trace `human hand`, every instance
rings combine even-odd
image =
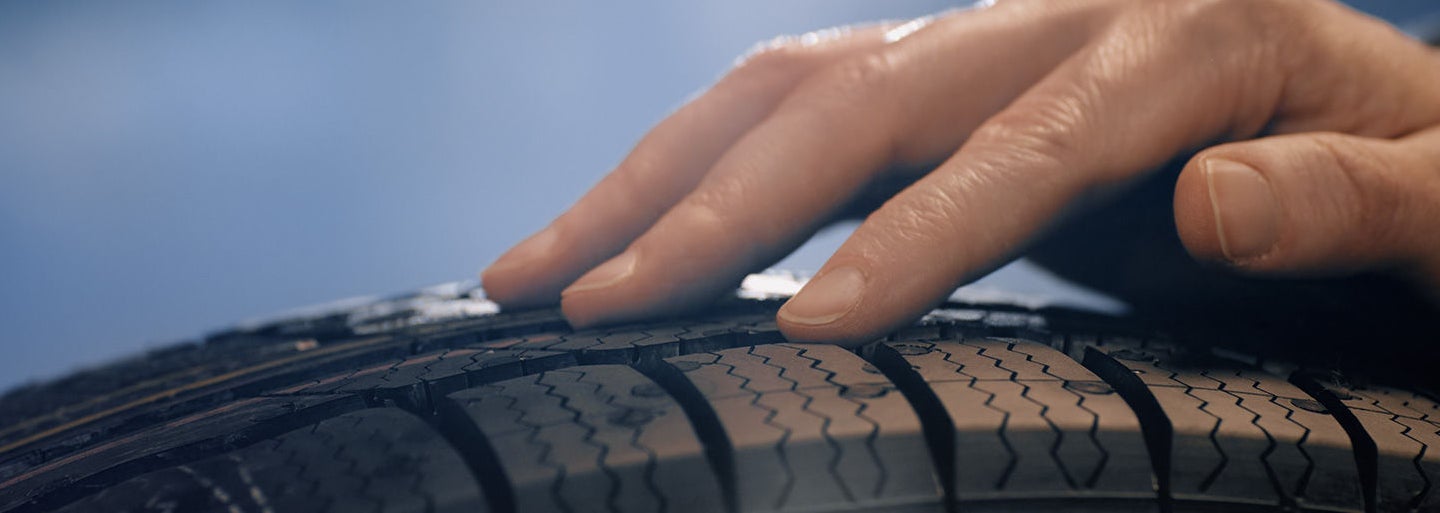
[[[775,262],[845,210],[877,182],[914,181],[874,211],[801,292],[780,310],[778,324],[791,340],[862,344],[915,319],[963,283],[1011,257],[1063,217],[1098,203],[1177,154],[1211,145],[1188,162],[1175,187],[1174,214],[1180,237],[1192,255],[1254,273],[1345,273],[1369,269],[1391,269],[1440,287],[1440,60],[1428,48],[1381,23],[1326,0],[1006,0],[990,8],[945,14],[932,21],[824,32],[775,42],[750,56],[708,91],[657,125],[615,170],[551,225],[505,254],[481,275],[488,297],[509,308],[561,302],[564,314],[578,327],[693,309],[735,286],[745,274]]]

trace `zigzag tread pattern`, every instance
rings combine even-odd
[[[545,338],[545,332],[529,335],[537,326],[520,314],[519,318],[460,322],[439,326],[416,326],[396,332],[382,347],[388,355],[404,354],[394,349],[408,347],[421,353],[366,366],[361,366],[264,393],[277,398],[277,404],[294,404],[298,402],[350,402],[357,398],[333,395],[354,393],[366,397],[378,392],[377,397],[427,401],[431,397],[506,377],[533,373],[550,368],[576,365],[576,354],[524,349],[494,349],[506,339],[486,342],[487,337],[510,330],[519,333],[510,337],[526,341]],[[680,342],[696,340],[703,346],[707,338],[723,338],[724,334],[747,333],[764,324],[752,316],[726,314],[711,323],[683,323],[670,330]],[[38,466],[32,461],[0,463],[0,472],[20,477],[71,463],[68,459],[58,459]],[[93,461],[81,461],[78,468],[65,468],[66,480],[86,476]],[[28,500],[31,491],[22,485],[0,491],[0,503],[6,492],[17,491],[16,500]],[[467,346],[458,348],[424,351],[426,347]],[[204,418],[216,412],[203,410],[192,417]],[[221,411],[249,404],[245,401],[223,407]],[[665,332],[665,327],[651,327],[651,332]],[[115,463],[102,457],[96,459],[107,465]],[[724,339],[731,344],[737,339],[732,336]],[[96,450],[102,453],[109,450],[107,445]],[[619,340],[627,336],[622,333],[612,338]],[[312,401],[298,396],[317,397]],[[540,317],[548,319],[555,315],[548,314]],[[404,405],[424,405],[412,402]],[[178,419],[183,424],[187,416]]]
[[[1352,411],[1365,429],[1380,448],[1378,467],[1378,510],[1383,511],[1434,511],[1440,508],[1440,493],[1435,490],[1440,473],[1440,426],[1427,421],[1365,409]]]
[[[934,392],[949,415],[955,431],[956,492],[958,501],[1012,498],[1100,496],[1122,498],[1152,497],[1145,443],[1140,437],[1138,420],[1123,400],[1095,375],[1064,354],[1045,345],[1018,339],[944,337],[887,342],[888,346],[903,357]]]
[[[1440,511],[1440,458],[1440,405],[1428,396],[1381,385],[1354,386],[1332,383],[1327,387],[1355,416],[1380,449],[1378,466],[1377,493],[1378,507],[1383,511]]]
[[[771,313],[570,333],[552,311],[543,327],[522,313],[442,326],[415,326],[388,335],[383,349],[343,363],[285,374],[284,380],[329,375],[255,398],[278,384],[273,379],[218,393],[222,408],[185,397],[64,434],[71,446],[48,445],[0,464],[0,512],[42,494],[104,488],[67,506],[67,511],[413,511],[484,510],[485,504],[463,464],[420,420],[393,408],[356,411],[378,391],[422,390],[435,397],[458,392],[477,427],[500,448],[506,473],[525,501],[547,496],[555,510],[696,511],[689,499],[719,508],[715,479],[683,415],[666,394],[628,367],[613,376],[601,362],[652,363],[659,356],[682,370],[714,409],[733,445],[741,481],[773,480],[778,500],[747,503],[744,498],[766,496],[741,489],[742,511],[827,508],[868,508],[939,500],[923,439],[908,424],[915,413],[880,372],[845,350],[784,344],[765,345],[778,338]],[[994,333],[1034,335],[1046,316],[980,309],[936,316],[890,340],[897,351],[927,347],[925,354],[907,354],[955,420],[957,489],[962,500],[1123,496],[1148,470],[1130,410],[1087,370],[1042,343],[982,336]],[[1175,426],[1176,497],[1209,501],[1277,504],[1284,508],[1358,511],[1359,494],[1348,436],[1305,392],[1255,366],[1193,354],[1148,339],[1096,339],[1095,344],[1136,372],[1158,399]],[[1353,387],[1340,397],[1380,448],[1380,511],[1440,511],[1440,419],[1429,396],[1383,387]],[[186,462],[110,484],[84,481],[115,467],[143,460],[148,470],[172,457]],[[327,421],[283,435],[272,427],[330,417]],[[451,501],[430,488],[432,480],[465,497]],[[370,417],[399,414],[381,430]],[[246,434],[263,423],[266,441]],[[378,459],[394,452],[419,458]],[[1080,347],[1063,338],[1053,348]],[[956,343],[937,353],[935,343]]]
[[[599,511],[664,511],[687,512],[720,511],[723,505],[718,479],[703,457],[701,445],[681,408],[663,389],[628,366],[590,365],[549,371],[449,394],[492,443],[515,493],[517,510],[526,512]]]
[[[883,374],[850,351],[827,345],[769,344],[673,357],[665,361],[682,372],[710,403],[733,447],[738,509],[745,512],[880,507],[908,504],[940,504],[941,497],[916,414]]]
[[[1257,367],[1211,354],[1187,352],[1169,343],[1131,339],[1098,339],[1096,348],[1137,374],[1159,402],[1174,428],[1172,475],[1173,493],[1176,499],[1242,501],[1286,507],[1305,507],[1360,511],[1364,506],[1350,441],[1340,424],[1307,394],[1285,380]]]

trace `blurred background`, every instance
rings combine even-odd
[[[472,276],[509,246],[552,219],[603,175],[653,123],[722,74],[734,58],[757,41],[846,23],[914,17],[957,5],[934,0],[743,0],[588,2],[461,1],[413,3],[154,0],[150,1],[0,1],[0,390],[196,335],[249,317],[349,296],[392,293]],[[1021,264],[985,279],[985,285],[1084,301],[1087,296]],[[1351,4],[1401,24],[1440,8],[1430,0],[1356,1]],[[826,233],[780,266],[814,270],[846,234],[843,227]]]

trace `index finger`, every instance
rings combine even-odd
[[[812,71],[844,57],[885,45],[885,33],[893,24],[834,29],[796,38],[781,38],[757,50],[709,90],[665,119],[643,138],[621,164],[550,225],[507,252],[481,274],[488,297],[507,307],[523,307],[557,303],[562,289],[592,267],[616,255],[694,188],[722,153],[775,109],[781,100]]]

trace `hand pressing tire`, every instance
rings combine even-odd
[[[1401,277],[1432,293],[1440,282],[1440,95],[1440,58],[1420,42],[1333,2],[1316,0],[1011,1],[910,22],[825,31],[764,45],[703,94],[658,125],[610,175],[551,225],[505,255],[482,274],[494,299],[509,307],[560,303],[569,321],[585,327],[694,309],[732,287],[746,274],[777,261],[881,182],[912,182],[874,211],[778,317],[782,330],[793,340],[860,344],[914,320],[960,285],[1016,255],[1069,218],[1101,206],[1174,156],[1194,152],[1173,187],[1173,224],[1190,255],[1249,275],[1334,276],[1366,271]]]

